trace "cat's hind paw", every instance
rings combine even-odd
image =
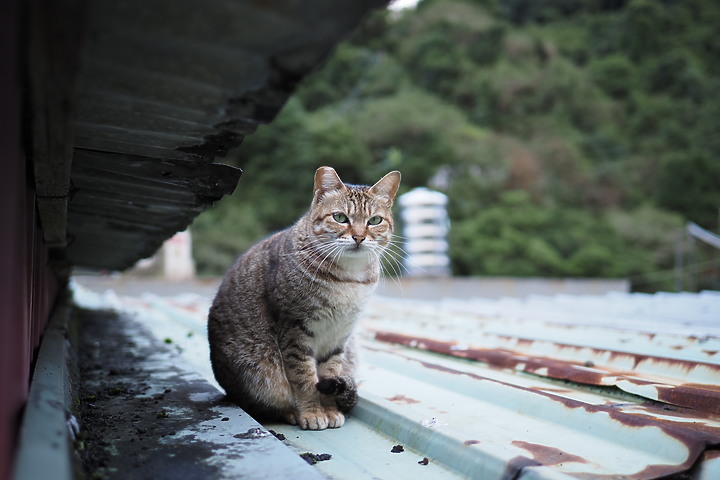
[[[298,425],[298,422],[295,413],[291,412],[284,415],[284,418],[287,423],[291,425]]]

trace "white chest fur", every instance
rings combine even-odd
[[[319,311],[317,317],[310,327],[313,334],[310,342],[316,357],[321,358],[325,357],[344,345],[350,336],[357,322],[359,314],[363,306],[374,290],[375,284],[370,285],[349,285],[341,292],[335,292],[333,306]]]

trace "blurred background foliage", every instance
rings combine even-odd
[[[720,26],[720,1],[697,0],[423,0],[415,10],[378,12],[367,19],[350,39],[339,46],[325,66],[306,79],[273,124],[259,129],[225,160],[245,170],[236,193],[199,217],[193,226],[196,259],[200,273],[221,274],[246,247],[275,230],[285,228],[306,210],[311,198],[313,173],[320,165],[333,165],[347,183],[372,183],[392,168],[403,171],[402,193],[416,186],[429,186],[449,195],[452,267],[455,275],[581,276],[629,277],[637,290],[671,289],[675,233],[687,220],[717,231],[720,202]]]

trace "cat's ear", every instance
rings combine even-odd
[[[370,192],[374,195],[387,197],[391,205],[399,187],[401,178],[401,175],[399,171],[392,171],[379,180],[377,183],[370,188]]]
[[[314,179],[314,197],[318,200],[324,196],[328,192],[340,190],[346,190],[347,188],[339,177],[334,169],[330,167],[324,166],[317,169]]]

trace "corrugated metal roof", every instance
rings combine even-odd
[[[610,294],[602,296],[558,296],[490,300],[486,299],[424,301],[377,297],[369,305],[359,333],[362,339],[361,400],[342,429],[311,433],[283,424],[264,425],[285,436],[285,443],[298,452],[330,453],[333,459],[315,466],[333,478],[463,478],[506,479],[619,478],[648,479],[683,473],[704,480],[720,478],[720,431],[719,292],[705,292],[698,294]],[[209,376],[205,339],[200,337],[211,298],[191,296],[168,298],[148,294],[139,298],[119,297],[109,291],[103,298],[112,305],[135,309],[160,336],[170,336],[187,357]],[[403,453],[392,453],[395,445],[403,446]]]
[[[321,64],[341,39],[349,34],[368,10],[388,3],[382,0],[312,1],[289,0],[251,1],[227,0],[190,1],[146,0],[85,2],[54,0],[47,2],[31,1],[28,7],[28,50],[29,156],[33,159],[39,216],[46,244],[59,250],[71,265],[122,271],[141,258],[149,257],[171,235],[186,228],[196,215],[236,188],[241,170],[213,162],[262,124],[273,120],[304,75]]]
[[[486,301],[444,302],[434,305],[411,302],[404,304],[390,303],[380,316],[377,312],[372,325],[377,340],[395,343],[486,363],[491,366],[589,385],[610,386],[650,399],[720,413],[720,367],[718,363],[720,342],[720,297],[705,293],[698,296],[672,296],[612,295],[597,298],[559,297],[549,300],[541,298],[519,301],[492,302]]]

